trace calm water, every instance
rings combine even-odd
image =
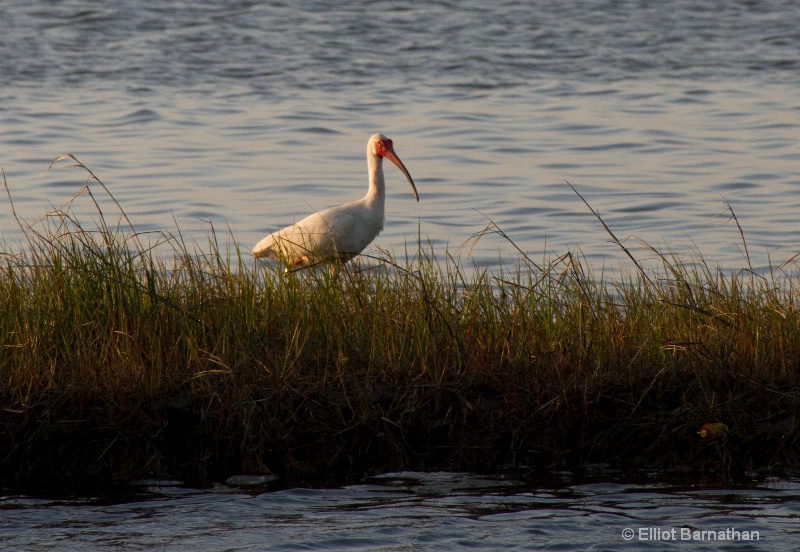
[[[719,201],[729,199],[744,229],[754,266],[778,265],[800,251],[800,4],[793,1],[735,2],[499,1],[429,2],[414,8],[395,2],[219,2],[121,0],[117,2],[3,0],[0,7],[0,159],[19,214],[30,222],[68,200],[86,181],[82,171],[46,167],[57,154],[74,153],[110,187],[140,231],[174,231],[176,221],[186,239],[204,244],[211,224],[249,249],[261,236],[314,210],[360,197],[366,190],[365,143],[376,130],[388,134],[417,182],[422,201],[415,203],[401,173],[388,166],[387,228],[374,244],[398,253],[421,234],[439,253],[472,254],[474,263],[496,267],[500,257],[515,262],[514,248],[494,234],[469,242],[491,219],[534,258],[580,249],[595,267],[624,267],[624,259],[565,181],[575,185],[617,234],[633,247],[637,237],[686,257],[696,250],[711,264],[734,270],[746,266],[741,241]],[[796,534],[798,483],[780,482],[726,490],[609,483],[540,490],[489,487],[478,479],[422,475],[420,485],[384,482],[330,490],[291,490],[256,495],[165,487],[133,502],[4,498],[0,548],[25,550],[76,549],[413,549],[508,546],[570,550],[623,548],[622,528],[644,526],[760,530],[763,538],[754,548],[738,542],[730,550],[772,550]],[[5,196],[0,202],[0,239],[10,243],[20,237]],[[92,213],[84,195],[73,206],[78,214]],[[694,543],[691,550],[718,549],[714,544]]]
[[[549,550],[574,551],[597,550],[796,550],[800,545],[800,481],[772,481],[722,488],[705,485],[672,485],[661,483],[571,483],[539,489],[509,481],[446,473],[402,473],[379,476],[365,483],[337,489],[295,489],[265,493],[248,493],[222,486],[208,492],[169,485],[142,487],[142,497],[119,501],[91,498],[47,499],[10,496],[0,497],[0,547],[4,550],[48,551],[161,550],[167,551],[320,550]],[[719,541],[719,531],[733,538],[751,537],[752,541]]]
[[[471,236],[493,221],[534,258],[580,249],[596,267],[620,267],[626,260],[564,181],[574,184],[626,244],[636,246],[635,236],[685,257],[698,250],[709,263],[736,270],[746,265],[741,241],[719,201],[727,197],[743,225],[754,265],[779,264],[800,251],[800,9],[798,2],[519,2],[431,2],[413,9],[396,2],[272,2],[4,1],[0,7],[0,160],[20,214],[30,221],[67,200],[85,181],[81,171],[46,168],[53,157],[72,152],[109,185],[140,230],[173,230],[176,220],[186,238],[205,244],[210,222],[222,233],[229,225],[236,240],[248,248],[260,237],[317,209],[360,197],[366,190],[365,140],[376,130],[389,135],[418,184],[422,200],[416,204],[401,173],[388,167],[387,229],[374,244],[399,253],[420,234],[436,248],[467,256]],[[475,263],[496,266],[499,257],[516,262],[514,248],[497,236],[485,236],[472,251]],[[19,235],[4,197],[0,209],[0,238],[10,242]]]

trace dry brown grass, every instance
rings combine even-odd
[[[798,277],[790,263],[762,277],[749,270],[731,276],[710,269],[702,258],[682,259],[650,248],[661,260],[661,271],[648,273],[618,240],[634,265],[616,281],[600,280],[572,253],[538,265],[522,254],[517,268],[497,274],[465,267],[447,253],[442,261],[422,245],[405,259],[365,257],[335,278],[323,270],[285,276],[276,267],[244,261],[235,245],[222,252],[213,232],[206,251],[188,247],[178,234],[145,237],[136,233],[120,208],[113,226],[95,198],[94,188],[105,188],[92,173],[79,198],[97,206],[90,230],[75,216],[69,203],[32,225],[21,222],[23,245],[3,251],[0,284],[0,465],[9,478],[76,477],[129,478],[162,473],[194,480],[216,480],[235,473],[274,471],[294,482],[310,477],[340,480],[383,469],[436,469],[493,470],[527,466],[532,471],[602,462],[628,469],[651,468],[732,473],[748,470],[798,470],[800,319],[797,309]],[[695,433],[706,422],[723,422],[731,429],[728,438],[707,443]],[[483,232],[502,231],[491,224]]]

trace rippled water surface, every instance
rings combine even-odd
[[[249,493],[223,486],[203,491],[167,485],[142,487],[142,497],[120,501],[93,498],[41,499],[13,496],[0,497],[0,548],[7,550],[308,550],[452,550],[461,549],[576,550],[792,550],[800,546],[800,485],[795,481],[769,481],[756,484],[719,487],[695,484],[675,485],[660,483],[585,483],[533,488],[515,481],[447,473],[396,473],[375,477],[362,484],[335,489],[293,489],[274,492]]]
[[[176,221],[186,238],[205,244],[211,222],[222,234],[229,225],[234,239],[248,248],[263,235],[315,210],[359,197],[366,191],[365,143],[376,130],[389,135],[418,184],[422,200],[416,204],[400,172],[388,166],[387,225],[375,244],[399,254],[420,235],[438,251],[469,252],[469,239],[492,219],[522,249],[535,257],[580,249],[595,266],[623,266],[624,258],[565,181],[573,183],[625,243],[636,247],[634,236],[685,257],[697,251],[711,264],[737,270],[747,264],[739,234],[720,202],[726,197],[742,224],[754,266],[778,265],[800,250],[800,5],[795,2],[478,2],[432,2],[417,6],[391,2],[207,2],[6,1],[0,7],[0,160],[18,211],[28,222],[67,200],[86,180],[81,171],[46,167],[59,153],[74,153],[110,187],[140,231],[174,230]],[[477,264],[496,265],[499,255],[515,263],[516,251],[502,238],[489,234],[471,250]],[[11,242],[20,235],[5,198],[0,206],[0,237]]]

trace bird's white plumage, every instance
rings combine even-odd
[[[387,157],[407,176],[418,202],[418,197],[413,180],[403,164],[394,152],[392,141],[378,133],[369,138],[367,146],[367,156],[369,179],[369,188],[366,195],[359,200],[317,212],[294,224],[272,233],[257,243],[252,250],[252,255],[257,258],[270,258],[282,261],[293,267],[301,268],[327,262],[343,264],[363,251],[383,229],[384,218],[385,186],[382,162]]]

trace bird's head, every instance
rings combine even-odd
[[[396,165],[403,173],[407,178],[412,188],[416,201],[420,200],[415,185],[411,176],[406,168],[395,152],[393,146],[393,141],[380,133],[372,135],[368,143],[368,152],[380,158],[386,158]]]

